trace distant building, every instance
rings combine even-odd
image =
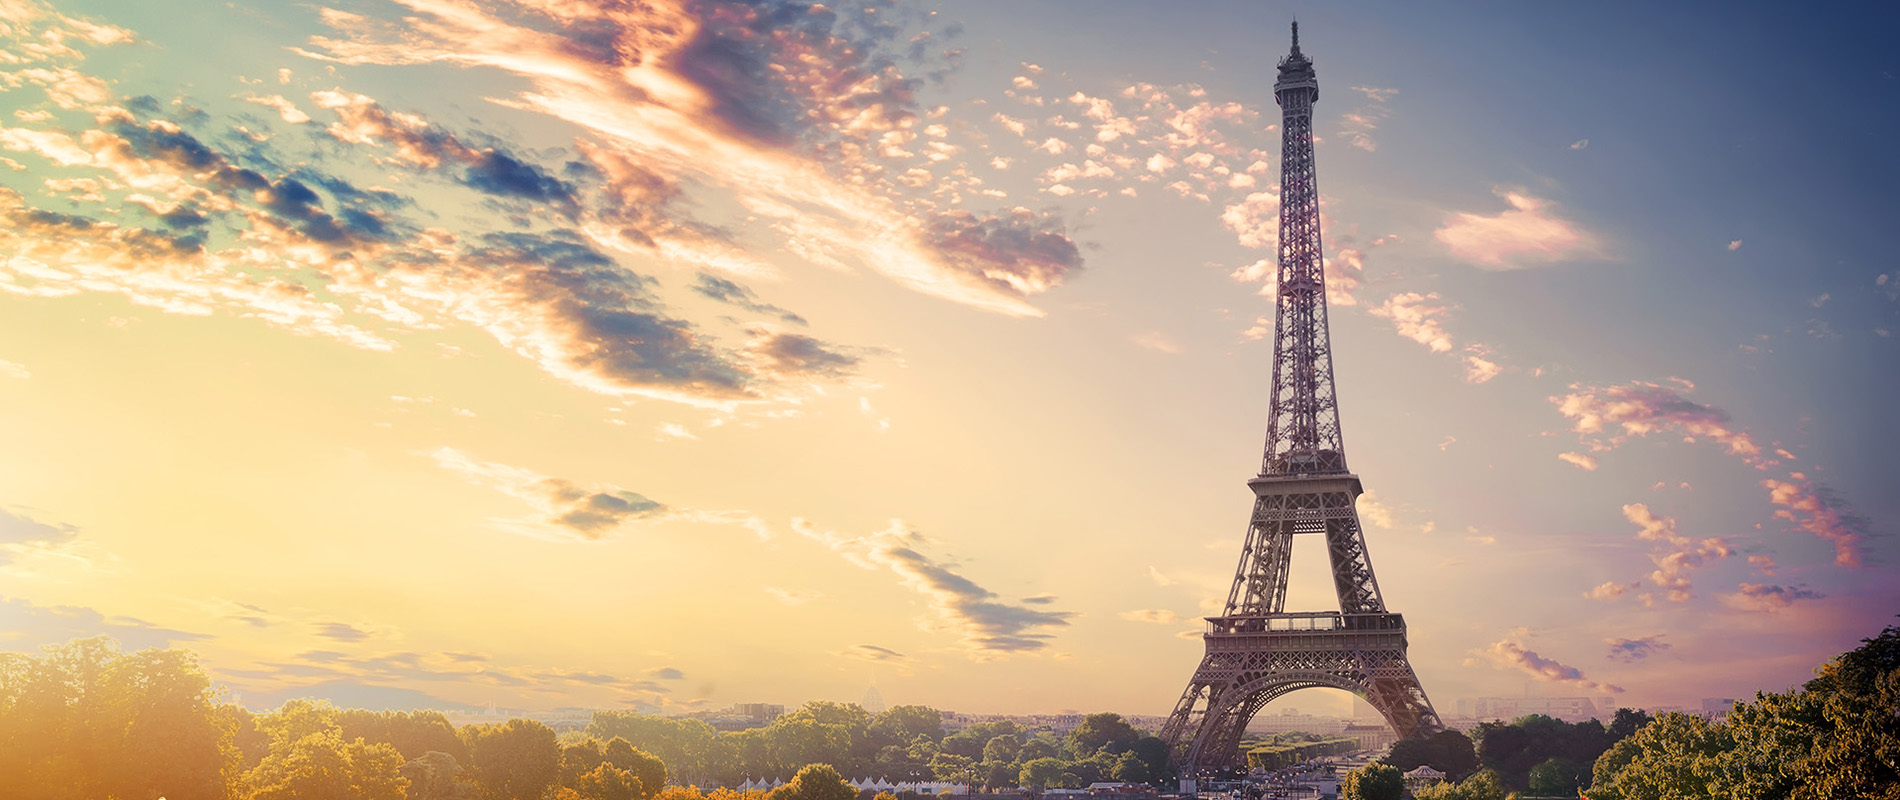
[[[1701,716],[1713,721],[1721,719],[1729,714],[1737,701],[1733,698],[1702,698],[1701,703]]]
[[[1538,714],[1570,722],[1579,722],[1591,719],[1608,720],[1614,717],[1614,707],[1609,698],[1571,697],[1478,697],[1470,704],[1470,716],[1479,720],[1512,720],[1527,715]],[[1458,704],[1462,717],[1466,705],[1463,700]]]
[[[864,709],[873,716],[881,714],[886,710],[885,702],[876,686],[872,684],[866,690],[859,704]]]
[[[1369,723],[1354,722],[1347,724],[1341,732],[1344,736],[1358,740],[1361,750],[1375,750],[1392,745],[1397,741],[1397,735],[1390,726],[1383,722]]]

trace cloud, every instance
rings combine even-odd
[[[865,569],[886,569],[897,575],[904,586],[926,598],[933,616],[926,628],[952,633],[974,658],[980,659],[1045,650],[1053,634],[1048,629],[1067,626],[1073,612],[1039,610],[1001,600],[998,595],[957,572],[954,564],[944,562],[922,552],[930,540],[896,519],[885,530],[861,537],[846,537],[820,530],[804,519],[794,519],[793,529]]]
[[[322,622],[313,624],[316,635],[337,641],[354,643],[363,641],[369,638],[370,633],[345,623],[337,622]]]
[[[859,356],[838,350],[834,346],[807,335],[784,331],[765,324],[755,324],[745,328],[749,338],[744,350],[762,373],[780,379],[839,379],[851,376],[862,361]]]
[[[1400,335],[1426,346],[1433,352],[1449,352],[1453,346],[1452,337],[1441,327],[1439,320],[1450,310],[1447,306],[1435,304],[1439,297],[1437,293],[1421,294],[1414,292],[1406,292],[1391,296],[1377,307],[1369,308],[1368,313],[1391,320]]]
[[[168,629],[132,617],[107,616],[89,607],[60,605],[43,607],[21,597],[0,597],[0,648],[18,651],[32,651],[44,646],[63,643],[72,639],[104,635],[112,637],[127,649],[168,648],[184,642],[208,639],[206,635]]]
[[[1354,146],[1369,152],[1377,151],[1377,143],[1371,136],[1390,114],[1390,110],[1384,105],[1386,101],[1397,94],[1399,90],[1359,86],[1353,86],[1351,90],[1365,94],[1370,104],[1342,114],[1341,137]]]
[[[1131,335],[1129,338],[1132,343],[1141,348],[1164,354],[1178,354],[1182,351],[1180,345],[1171,337],[1159,331],[1147,331]]]
[[[1835,564],[1844,567],[1858,567],[1862,565],[1860,544],[1867,522],[1846,508],[1843,502],[1828,487],[1808,480],[1805,474],[1797,472],[1790,474],[1791,481],[1765,480],[1760,484],[1770,492],[1770,503],[1783,507],[1775,511],[1775,517],[1793,523],[1799,528],[1832,543],[1835,548]]]
[[[1006,215],[982,217],[963,211],[941,212],[928,225],[930,243],[941,256],[943,266],[964,278],[991,287],[1001,293],[1030,294],[1044,292],[1083,266],[1078,247],[1065,235],[1060,218],[1019,209]]]
[[[22,512],[14,512],[0,507],[0,545],[13,544],[49,545],[54,546],[70,541],[78,529],[74,526],[63,523],[48,523],[39,521]]]
[[[696,273],[696,282],[691,288],[696,293],[715,301],[735,306],[752,312],[772,315],[787,323],[803,326],[808,325],[807,320],[800,315],[774,305],[761,302],[750,289],[737,283],[704,272]]]
[[[1656,653],[1671,648],[1668,643],[1661,641],[1662,635],[1658,634],[1633,639],[1625,638],[1613,638],[1604,640],[1609,646],[1609,655],[1611,659],[1627,663],[1642,660]]]
[[[793,590],[768,586],[762,587],[763,591],[782,604],[794,606],[803,604],[815,599],[823,597],[822,593],[810,590]]]
[[[1740,239],[1729,241],[1726,249],[1732,252],[1740,249],[1743,243]]]
[[[681,680],[685,677],[682,671],[676,668],[670,667],[648,669],[645,673],[648,677],[660,680]]]
[[[1567,149],[1578,150],[1586,149],[1590,143],[1590,139],[1584,138],[1572,143]]]
[[[1542,656],[1534,651],[1526,650],[1517,642],[1508,638],[1494,643],[1477,654],[1501,668],[1515,669],[1542,681],[1569,684],[1589,691],[1621,694],[1625,689],[1615,685],[1590,680],[1578,669]]]
[[[875,662],[904,662],[912,660],[909,656],[891,649],[879,646],[867,644],[859,644],[841,652],[840,655]]]
[[[1549,398],[1561,414],[1572,421],[1572,430],[1595,449],[1607,450],[1632,438],[1665,431],[1679,434],[1687,441],[1705,438],[1725,446],[1728,452],[1755,466],[1763,467],[1770,463],[1762,458],[1762,449],[1745,430],[1732,427],[1730,415],[1725,410],[1687,400],[1683,392],[1693,391],[1694,384],[1673,378],[1674,387],[1644,382],[1598,388],[1574,383],[1569,394]]]
[[[1799,601],[1822,599],[1827,595],[1802,587],[1789,587],[1778,585],[1744,583],[1739,584],[1737,593],[1722,596],[1724,602],[1738,609],[1768,613],[1773,613],[1786,608]]]
[[[659,703],[670,688],[649,678],[626,678],[585,669],[499,665],[488,655],[476,653],[421,653],[404,651],[357,655],[328,650],[310,650],[285,660],[262,662],[250,667],[217,669],[220,674],[258,688],[268,687],[281,693],[317,688],[341,680],[384,686],[419,683],[462,686],[464,694],[491,698],[497,689],[567,698],[578,692],[616,701],[634,698]]]
[[[1571,464],[1585,471],[1592,472],[1598,470],[1598,463],[1595,458],[1585,454],[1573,452],[1564,452],[1557,455],[1558,459]]]
[[[566,480],[545,476],[522,468],[477,460],[455,449],[442,447],[431,454],[438,466],[460,475],[471,482],[489,487],[526,502],[538,512],[536,516],[518,520],[497,520],[498,525],[504,529],[533,534],[539,532],[592,541],[602,539],[625,524],[665,516],[670,509],[639,494],[612,485],[584,488]]]
[[[972,212],[943,210],[932,200],[907,195],[888,176],[881,152],[899,159],[912,151],[882,145],[888,135],[909,136],[919,124],[914,95],[921,82],[901,73],[892,54],[908,44],[875,8],[770,8],[739,2],[621,4],[534,3],[501,8],[462,0],[408,1],[411,13],[401,24],[336,13],[324,17],[340,35],[312,37],[307,55],[346,64],[408,65],[429,63],[504,69],[528,80],[528,88],[498,103],[578,124],[623,158],[668,181],[687,180],[724,193],[783,237],[785,249],[813,263],[836,267],[851,259],[916,291],[1003,314],[1040,316],[1024,299],[1052,287],[1082,262],[1054,222],[1041,222],[1025,248],[982,235],[986,247],[970,248],[954,216]]]
[[[1709,561],[1733,556],[1733,548],[1723,538],[1713,537],[1694,540],[1679,534],[1674,518],[1655,515],[1644,503],[1623,505],[1622,510],[1627,520],[1638,526],[1638,538],[1655,543],[1650,557],[1656,568],[1649,576],[1652,583],[1666,591],[1666,600],[1679,603],[1693,598],[1690,572],[1703,566]]]
[[[1602,257],[1596,237],[1573,223],[1554,215],[1551,203],[1519,190],[1498,189],[1498,193],[1511,208],[1490,216],[1463,212],[1454,214],[1433,235],[1455,255],[1487,269],[1508,270],[1573,259],[1592,259]]]
[[[1272,249],[1277,247],[1280,198],[1277,186],[1248,194],[1239,202],[1225,206],[1220,218],[1223,225],[1236,234],[1238,243],[1245,248]],[[1278,267],[1263,260],[1255,265],[1253,279],[1277,272]]]
[[[1630,591],[1640,587],[1640,582],[1625,584],[1612,581],[1600,584],[1584,594],[1585,598],[1605,600],[1613,600],[1621,597]]]
[[[1123,619],[1131,621],[1164,624],[1174,623],[1181,617],[1173,611],[1162,609],[1143,609],[1122,612],[1118,615]]]

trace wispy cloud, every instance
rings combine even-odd
[[[1574,452],[1564,452],[1557,455],[1558,459],[1571,464],[1585,471],[1594,471],[1598,469],[1598,463],[1596,459],[1588,455]]]
[[[1123,619],[1131,621],[1164,624],[1170,624],[1179,620],[1180,616],[1173,611],[1162,609],[1143,609],[1122,612],[1118,615]]]
[[[1016,316],[1041,314],[1024,299],[1052,287],[1082,263],[1057,220],[1032,214],[1026,231],[1021,217],[935,209],[899,193],[862,154],[889,152],[879,141],[917,126],[913,82],[885,57],[895,32],[866,10],[780,16],[743,3],[594,5],[533,2],[505,6],[411,0],[408,23],[382,23],[334,12],[325,17],[341,36],[314,36],[306,55],[344,63],[398,65],[432,63],[501,69],[526,78],[533,87],[502,103],[569,121],[588,130],[621,157],[668,181],[685,177],[730,191],[736,201],[786,237],[787,249],[832,266],[850,260],[920,292]],[[839,178],[827,165],[870,179],[861,183]]]
[[[1862,565],[1860,545],[1866,521],[1845,508],[1845,504],[1825,486],[1809,480],[1803,472],[1793,472],[1788,482],[1767,478],[1761,485],[1770,491],[1770,502],[1781,507],[1775,511],[1775,517],[1793,523],[1799,528],[1832,543],[1835,548],[1835,564],[1844,567],[1857,567]]]
[[[1672,386],[1643,382],[1603,387],[1572,384],[1569,394],[1549,398],[1584,442],[1599,450],[1612,448],[1633,438],[1663,432],[1675,433],[1689,441],[1705,438],[1725,446],[1728,452],[1753,465],[1764,466],[1762,450],[1746,430],[1737,428],[1725,410],[1691,401],[1683,395],[1694,390],[1694,384],[1682,379],[1672,379]]]
[[[1621,693],[1625,690],[1619,686],[1595,681],[1586,677],[1582,671],[1526,649],[1512,637],[1494,643],[1482,651],[1477,651],[1478,656],[1501,668],[1514,669],[1542,681],[1567,684],[1590,691],[1613,693]]]
[[[887,569],[898,576],[903,585],[927,599],[933,614],[928,626],[953,634],[972,656],[980,659],[1044,650],[1054,634],[1048,629],[1067,626],[1073,612],[1039,610],[1006,601],[958,572],[955,564],[944,562],[923,552],[930,540],[897,519],[886,529],[863,537],[847,537],[818,529],[809,521],[796,519],[792,529],[866,569]]]
[[[171,629],[131,617],[108,616],[90,607],[61,605],[41,606],[22,598],[0,596],[0,648],[19,651],[31,651],[43,646],[62,643],[72,639],[103,635],[111,636],[127,649],[166,648],[180,643],[211,638],[205,635]]]
[[[1734,607],[1744,610],[1768,613],[1773,613],[1789,607],[1799,601],[1823,599],[1826,595],[1802,586],[1791,587],[1787,586],[1749,583],[1740,583],[1737,592],[1722,596],[1723,601]]]
[[[1496,192],[1510,208],[1491,215],[1464,212],[1454,213],[1433,235],[1455,255],[1487,269],[1500,270],[1517,269],[1568,260],[1602,258],[1601,245],[1595,235],[1556,214],[1553,204],[1519,189],[1500,189]]]
[[[1622,661],[1627,663],[1642,660],[1661,651],[1669,649],[1670,645],[1662,640],[1661,633],[1637,638],[1613,638],[1605,640],[1609,647],[1609,655],[1613,660]]]
[[[1621,507],[1625,518],[1638,527],[1637,537],[1653,543],[1655,548],[1650,557],[1656,568],[1649,576],[1652,583],[1665,591],[1667,601],[1681,603],[1693,597],[1691,572],[1714,560],[1733,556],[1733,548],[1721,537],[1708,537],[1697,540],[1681,535],[1673,518],[1654,514],[1645,504],[1635,503]]]

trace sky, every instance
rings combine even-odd
[[[1009,3],[528,0],[320,0],[316,3],[0,1],[0,648],[30,652],[80,635],[191,649],[233,697],[397,690],[451,704],[700,711],[740,702],[855,701],[873,682],[887,701],[982,713],[1168,712],[1201,657],[1201,617],[1221,611],[1243,539],[1266,420],[1281,149],[1271,85],[1295,15],[1321,86],[1314,124],[1337,388],[1369,551],[1389,606],[1409,621],[1411,662],[1442,714],[1472,696],[1607,696],[1626,706],[1683,705],[1785,689],[1894,620],[1900,465],[1900,261],[1890,247],[1900,182],[1900,14],[1890,7],[1755,4]],[[1336,609],[1318,541],[1297,542],[1288,610]],[[1345,697],[1309,690],[1269,708],[1344,712]]]

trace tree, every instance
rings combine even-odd
[[[477,791],[465,770],[450,753],[438,751],[431,751],[411,760],[402,767],[401,775],[409,781],[407,792],[408,800],[475,800]]]
[[[1652,719],[1651,715],[1644,711],[1625,708],[1619,708],[1615,713],[1613,720],[1607,731],[1612,743],[1622,740],[1648,724]]]
[[[1704,793],[1741,800],[1764,798],[1873,798],[1900,800],[1900,719],[1893,710],[1900,707],[1900,627],[1888,627],[1878,636],[1816,669],[1817,677],[1794,692],[1758,694],[1753,702],[1738,703],[1721,723],[1675,714],[1660,716],[1608,750],[1594,764],[1591,800],[1639,800]]]
[[[1479,764],[1473,743],[1462,733],[1455,730],[1445,730],[1435,734],[1402,740],[1394,744],[1388,754],[1381,761],[1398,769],[1403,773],[1428,764],[1455,780],[1476,770]]]
[[[1017,785],[1026,788],[1040,790],[1051,788],[1068,788],[1064,783],[1065,764],[1054,757],[1043,757],[1023,762],[1019,773]]]
[[[944,738],[941,711],[929,707],[917,705],[898,705],[890,708],[875,717],[866,728],[866,736],[877,746],[908,746],[921,736],[934,744]]]
[[[985,759],[986,748],[988,740],[972,729],[965,729],[944,738],[941,742],[940,747],[943,752],[974,759]]]
[[[337,711],[326,702],[291,700],[274,713],[257,718],[257,725],[270,739],[270,751],[246,777],[251,800],[404,800],[409,780],[400,774],[406,762],[390,744],[356,738],[346,742],[342,735]]]
[[[1348,773],[1340,785],[1339,794],[1340,800],[1400,800],[1404,792],[1404,777],[1399,770],[1389,765],[1374,763]]]
[[[1070,734],[1069,738],[1073,751],[1080,757],[1085,757],[1105,748],[1111,753],[1120,754],[1141,737],[1141,733],[1123,719],[1119,714],[1111,713],[1089,714]]]
[[[1666,713],[1613,746],[1598,760],[1593,782],[1588,794],[1591,800],[1663,800],[1670,798],[1718,796],[1710,785],[1720,769],[1723,755],[1735,746],[1726,726],[1687,714]]]
[[[967,757],[944,752],[940,752],[930,760],[929,768],[936,780],[967,785],[982,783],[976,762]]]
[[[790,782],[770,792],[766,800],[855,800],[857,792],[848,785],[836,769],[829,764],[815,763],[802,767]]]
[[[1483,770],[1458,783],[1447,781],[1420,789],[1414,796],[1415,800],[1506,800],[1507,793],[1494,771]]]
[[[651,793],[631,771],[619,768],[603,761],[589,771],[576,777],[570,786],[563,786],[554,790],[551,800],[635,800],[650,796]]]
[[[1552,757],[1532,768],[1528,775],[1528,787],[1530,792],[1545,796],[1570,795],[1575,794],[1585,776],[1583,768],[1575,762],[1561,757]]]
[[[1018,737],[1013,734],[1002,734],[991,739],[982,747],[982,759],[988,761],[1013,761],[1018,757],[1022,744]]]
[[[240,715],[219,712],[216,692],[190,652],[154,649],[126,654],[109,637],[97,637],[46,648],[41,656],[0,652],[0,773],[10,796],[24,798],[169,797],[173,800],[219,800],[230,793],[243,765],[233,740]]]
[[[1025,761],[1053,757],[1059,754],[1060,749],[1056,741],[1050,738],[1040,736],[1024,742],[1019,750],[1018,759]]]
[[[516,718],[500,724],[469,725],[460,730],[470,756],[469,768],[485,800],[539,800],[541,793],[555,783],[559,772],[561,753],[553,731],[537,721]]]

